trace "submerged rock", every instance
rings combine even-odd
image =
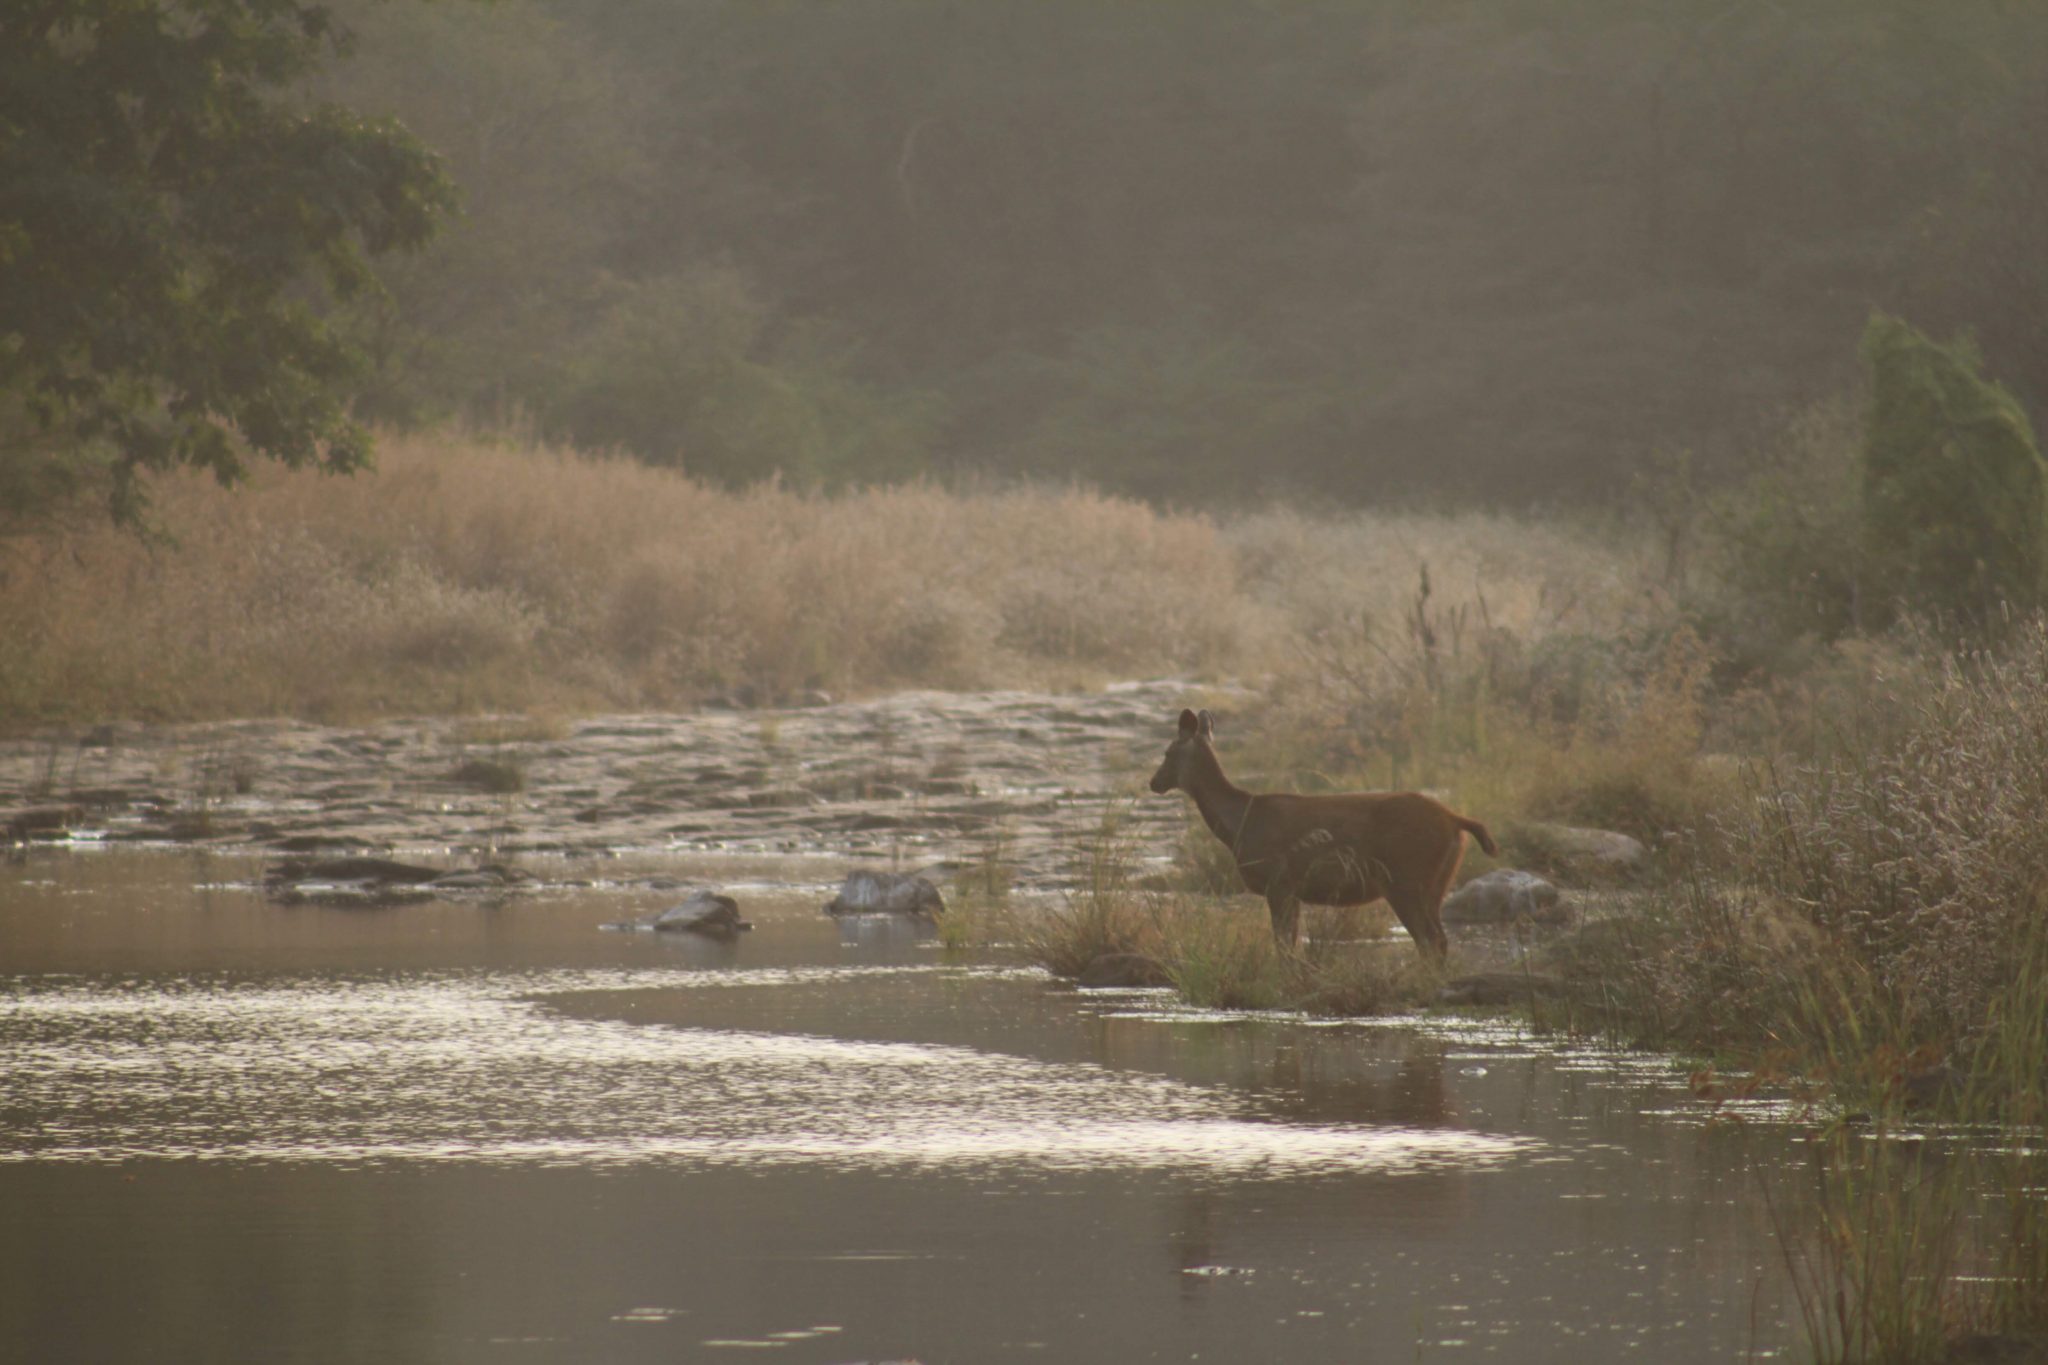
[[[601,928],[616,931],[687,933],[720,940],[729,940],[754,926],[741,918],[736,900],[724,894],[708,890],[698,890],[682,902],[639,920],[603,924]]]
[[[944,913],[946,906],[938,887],[922,875],[857,871],[848,875],[836,896],[823,907],[824,913],[835,916],[874,914],[901,914],[934,919]]]
[[[359,883],[383,886],[418,885],[434,881],[445,874],[439,869],[401,863],[387,858],[365,856],[325,859],[302,857],[285,858],[266,872],[265,883],[291,883],[313,881],[328,883]]]
[[[55,839],[64,837],[70,829],[84,821],[85,813],[81,806],[73,804],[18,809],[0,816],[0,826],[11,840],[41,839]]]
[[[1546,879],[1524,871],[1504,868],[1491,871],[1465,884],[1444,901],[1441,912],[1444,923],[1507,923],[1526,918],[1539,923],[1566,923],[1569,913],[1557,887]]]
[[[276,839],[272,846],[281,852],[291,854],[304,854],[332,850],[358,849],[368,847],[368,840],[350,835],[302,834]]]
[[[730,896],[701,889],[679,904],[659,912],[642,923],[644,928],[662,932],[689,932],[726,939],[753,927],[740,917],[737,902]]]
[[[500,863],[452,871],[405,863],[382,857],[360,856],[356,857],[287,857],[269,868],[264,879],[265,893],[282,904],[390,905],[467,892],[502,892],[536,882],[532,873]]]
[[[501,890],[530,885],[538,880],[534,875],[522,869],[502,864],[487,864],[479,867],[443,873],[424,885],[435,891]]]

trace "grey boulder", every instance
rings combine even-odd
[[[894,914],[933,918],[944,914],[946,906],[938,887],[922,875],[858,871],[848,875],[834,899],[823,907],[824,913],[835,916],[879,914]]]
[[[1445,923],[1473,924],[1514,922],[1525,918],[1540,923],[1563,923],[1570,915],[1556,886],[1540,876],[1516,869],[1496,869],[1466,883],[1443,902],[1440,915]]]

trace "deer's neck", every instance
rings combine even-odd
[[[1197,750],[1181,783],[1193,799],[1206,825],[1216,837],[1235,852],[1254,795],[1230,782],[1212,751]]]

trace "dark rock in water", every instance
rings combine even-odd
[[[818,798],[806,789],[790,787],[760,790],[745,794],[744,804],[755,809],[781,809],[801,807],[815,804]]]
[[[283,904],[313,903],[361,906],[383,906],[433,898],[444,894],[476,891],[499,892],[533,883],[537,878],[522,869],[500,864],[448,871],[383,858],[362,856],[333,858],[292,857],[281,860],[267,871],[264,883],[266,894]]]
[[[322,858],[286,858],[266,872],[266,884],[317,882],[370,884],[382,887],[419,885],[432,882],[444,875],[443,870],[402,863],[379,857]]]
[[[75,789],[70,793],[72,801],[81,806],[93,809],[117,809],[125,807],[136,799],[136,794],[128,787],[94,787]]]
[[[236,832],[236,826],[223,823],[205,812],[174,817],[158,831],[159,836],[168,840],[183,842],[193,842],[230,835]]]
[[[1442,1004],[1494,1006],[1521,1003],[1536,998],[1555,998],[1567,993],[1566,983],[1554,976],[1504,971],[1483,973],[1451,979],[1439,990],[1437,1000]]]
[[[1112,953],[1099,956],[1088,963],[1075,981],[1082,988],[1151,988],[1171,985],[1171,979],[1164,965],[1152,957],[1134,953]]]
[[[752,927],[751,923],[740,918],[737,902],[730,896],[707,890],[698,890],[681,903],[640,920],[604,924],[603,929],[623,931],[646,931],[691,933],[715,939],[728,940]]]
[[[530,885],[538,880],[534,875],[522,869],[502,864],[488,864],[476,868],[464,869],[439,875],[424,885],[435,891],[501,890]]]
[[[351,849],[369,847],[368,843],[359,837],[316,834],[290,836],[276,841],[272,846],[281,852],[296,854],[312,853],[330,850]]]
[[[22,809],[7,813],[0,824],[10,838],[17,840],[35,838],[61,838],[74,826],[83,822],[86,813],[79,805],[68,804]]]
[[[1563,923],[1569,919],[1569,909],[1563,905],[1557,886],[1537,875],[1504,867],[1487,873],[1459,887],[1443,904],[1441,913],[1444,923],[1507,923],[1526,918],[1541,923]]]
[[[946,906],[938,887],[921,875],[858,871],[849,874],[834,899],[822,908],[827,915],[899,914],[935,918],[945,912]]]
[[[707,890],[700,890],[681,903],[660,912],[643,922],[641,927],[663,932],[688,932],[721,938],[734,936],[739,932],[751,929],[751,924],[740,917],[737,903],[732,897]]]

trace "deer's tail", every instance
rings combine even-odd
[[[1463,817],[1453,817],[1458,827],[1472,835],[1487,855],[1498,857],[1499,849],[1484,823]]]

